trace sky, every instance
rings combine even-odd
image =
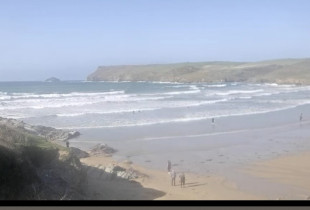
[[[148,64],[208,61],[256,61],[283,58],[303,58],[310,57],[310,0],[129,0],[0,0],[0,81],[17,81],[26,80],[31,81],[42,80],[54,76],[64,80],[83,80],[100,65]]]

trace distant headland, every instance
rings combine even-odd
[[[240,82],[263,83],[291,84],[304,85],[310,85],[310,58],[303,59],[283,59],[254,62],[226,62],[222,61],[208,62],[189,62],[185,63],[163,64],[137,65],[104,66],[99,66],[96,71],[87,77],[87,81],[150,81],[173,82],[183,82],[187,83],[194,82]]]

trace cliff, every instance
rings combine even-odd
[[[135,195],[139,198],[156,198],[160,192],[156,190],[147,189],[134,180],[147,176],[139,171],[132,169],[129,162],[126,163],[127,168],[119,166],[113,161],[102,161],[107,164],[103,166],[101,162],[96,166],[83,163],[80,159],[87,162],[88,158],[96,159],[101,156],[106,158],[116,152],[116,150],[103,143],[95,146],[88,152],[72,147],[67,148],[60,145],[54,140],[62,140],[70,132],[53,128],[41,126],[33,126],[14,119],[0,118],[0,200],[86,200],[103,199],[114,200],[118,198],[126,200],[132,196],[132,190],[135,190]]]
[[[310,59],[283,59],[281,60],[275,60],[256,62],[206,62],[188,63],[166,64],[142,65],[103,66],[99,66],[98,69],[87,77],[87,81],[151,81],[174,82],[226,82],[248,82],[259,83],[264,82],[269,83],[310,85]]]

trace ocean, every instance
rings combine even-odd
[[[49,126],[62,129],[78,130],[82,135],[69,141],[71,146],[87,150],[99,143],[104,143],[118,150],[112,157],[118,161],[130,160],[145,167],[160,169],[165,169],[167,160],[171,160],[174,168],[178,171],[201,173],[205,174],[216,173],[224,175],[252,161],[275,157],[309,149],[310,86],[304,86],[269,84],[230,83],[193,83],[189,84],[179,83],[139,82],[99,82],[77,81],[65,81],[57,83],[39,82],[0,82],[0,116],[22,120],[28,124]],[[303,112],[303,123],[299,123],[299,116]],[[239,173],[235,171],[237,179],[241,177]]]
[[[38,82],[0,82],[0,116],[10,118],[20,119],[27,123],[65,129],[74,129],[101,128],[141,126],[159,124],[166,124],[180,122],[197,121],[205,119],[218,118],[227,116],[246,115],[282,110],[310,103],[310,86],[303,86],[268,84],[222,83],[215,84],[195,83],[188,84],[178,83],[143,82],[98,82],[76,81],[66,81],[58,83]]]

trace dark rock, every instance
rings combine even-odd
[[[129,180],[130,179],[135,179],[146,175],[139,173],[139,172],[132,169],[126,169],[121,167],[117,165],[113,165],[105,167],[104,171],[109,174],[114,175],[112,176],[118,177]]]
[[[90,154],[93,155],[100,155],[104,154],[105,155],[109,155],[114,153],[118,151],[116,150],[111,147],[110,147],[106,144],[99,144],[95,145],[90,151]]]
[[[68,134],[68,139],[74,138],[79,136],[80,134],[80,132],[76,131],[70,131]]]
[[[78,158],[84,158],[89,157],[89,154],[88,153],[84,151],[74,147],[70,147],[70,152]]]
[[[81,134],[77,131],[70,131],[59,129],[55,129],[55,128],[38,125],[31,125],[27,124],[22,121],[14,119],[2,118],[0,116],[0,124],[5,125],[11,128],[19,130],[30,134],[39,136],[45,138],[49,140],[56,140],[63,141],[74,138],[80,135]]]

